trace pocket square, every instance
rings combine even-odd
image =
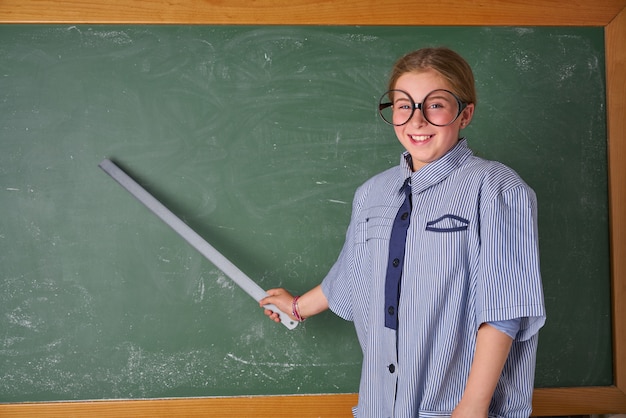
[[[461,217],[451,214],[447,214],[435,220],[426,223],[426,230],[430,231],[439,232],[452,232],[466,230],[469,225],[469,221]]]

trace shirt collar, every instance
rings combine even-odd
[[[457,144],[443,156],[435,161],[431,162],[415,172],[411,170],[412,164],[410,155],[406,150],[402,155],[400,164],[402,179],[403,180],[411,176],[412,193],[419,193],[444,180],[470,156],[473,154],[470,148],[468,147],[466,138],[461,138]]]

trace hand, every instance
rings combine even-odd
[[[298,311],[303,318],[308,318],[328,309],[329,305],[320,285],[318,285],[301,296],[298,302]],[[273,304],[277,308],[288,315],[292,319],[296,321],[299,320],[292,315],[294,296],[283,288],[271,289],[267,291],[268,296],[259,301],[261,307],[268,304]],[[276,322],[280,322],[279,314],[265,308],[265,314],[271,319]]]
[[[457,406],[453,412],[450,418],[488,418],[488,409],[480,408],[476,408],[461,401]]]
[[[292,305],[294,296],[283,288],[279,288],[275,289],[271,289],[266,292],[269,295],[260,301],[260,306],[263,307],[268,304],[272,304],[285,313],[288,314],[291,319],[296,320],[296,318],[292,316]],[[264,310],[265,315],[277,323],[281,322],[279,314],[268,309]]]

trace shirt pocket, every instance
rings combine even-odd
[[[419,413],[418,417],[421,418],[437,418],[448,417],[448,418],[451,416],[451,412],[432,411],[420,410]]]
[[[468,229],[469,225],[469,221],[459,216],[451,214],[447,214],[432,221],[426,222],[426,229],[427,231],[443,233],[450,232],[464,231]]]
[[[373,240],[384,240],[389,241],[394,220],[394,217],[391,217],[389,208],[379,207],[371,211],[357,224],[357,243],[366,243]]]
[[[436,418],[449,417],[451,416],[452,412],[429,411],[422,410],[418,413],[418,418]],[[490,413],[489,412],[488,418],[503,418],[498,415],[494,415]]]

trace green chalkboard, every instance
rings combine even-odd
[[[255,302],[98,168],[101,159],[111,158],[264,288],[283,286],[299,294],[318,283],[333,263],[343,241],[355,188],[373,174],[398,163],[401,149],[390,128],[377,119],[376,104],[393,62],[401,54],[425,45],[447,45],[463,54],[475,69],[480,98],[473,124],[466,132],[471,146],[481,156],[502,161],[517,170],[538,193],[542,266],[549,319],[540,338],[536,387],[612,385],[605,102],[603,28],[254,27],[202,26],[36,26],[0,25],[0,343],[0,402],[239,395],[357,392],[361,355],[352,325],[327,312],[291,331],[266,319]]]

